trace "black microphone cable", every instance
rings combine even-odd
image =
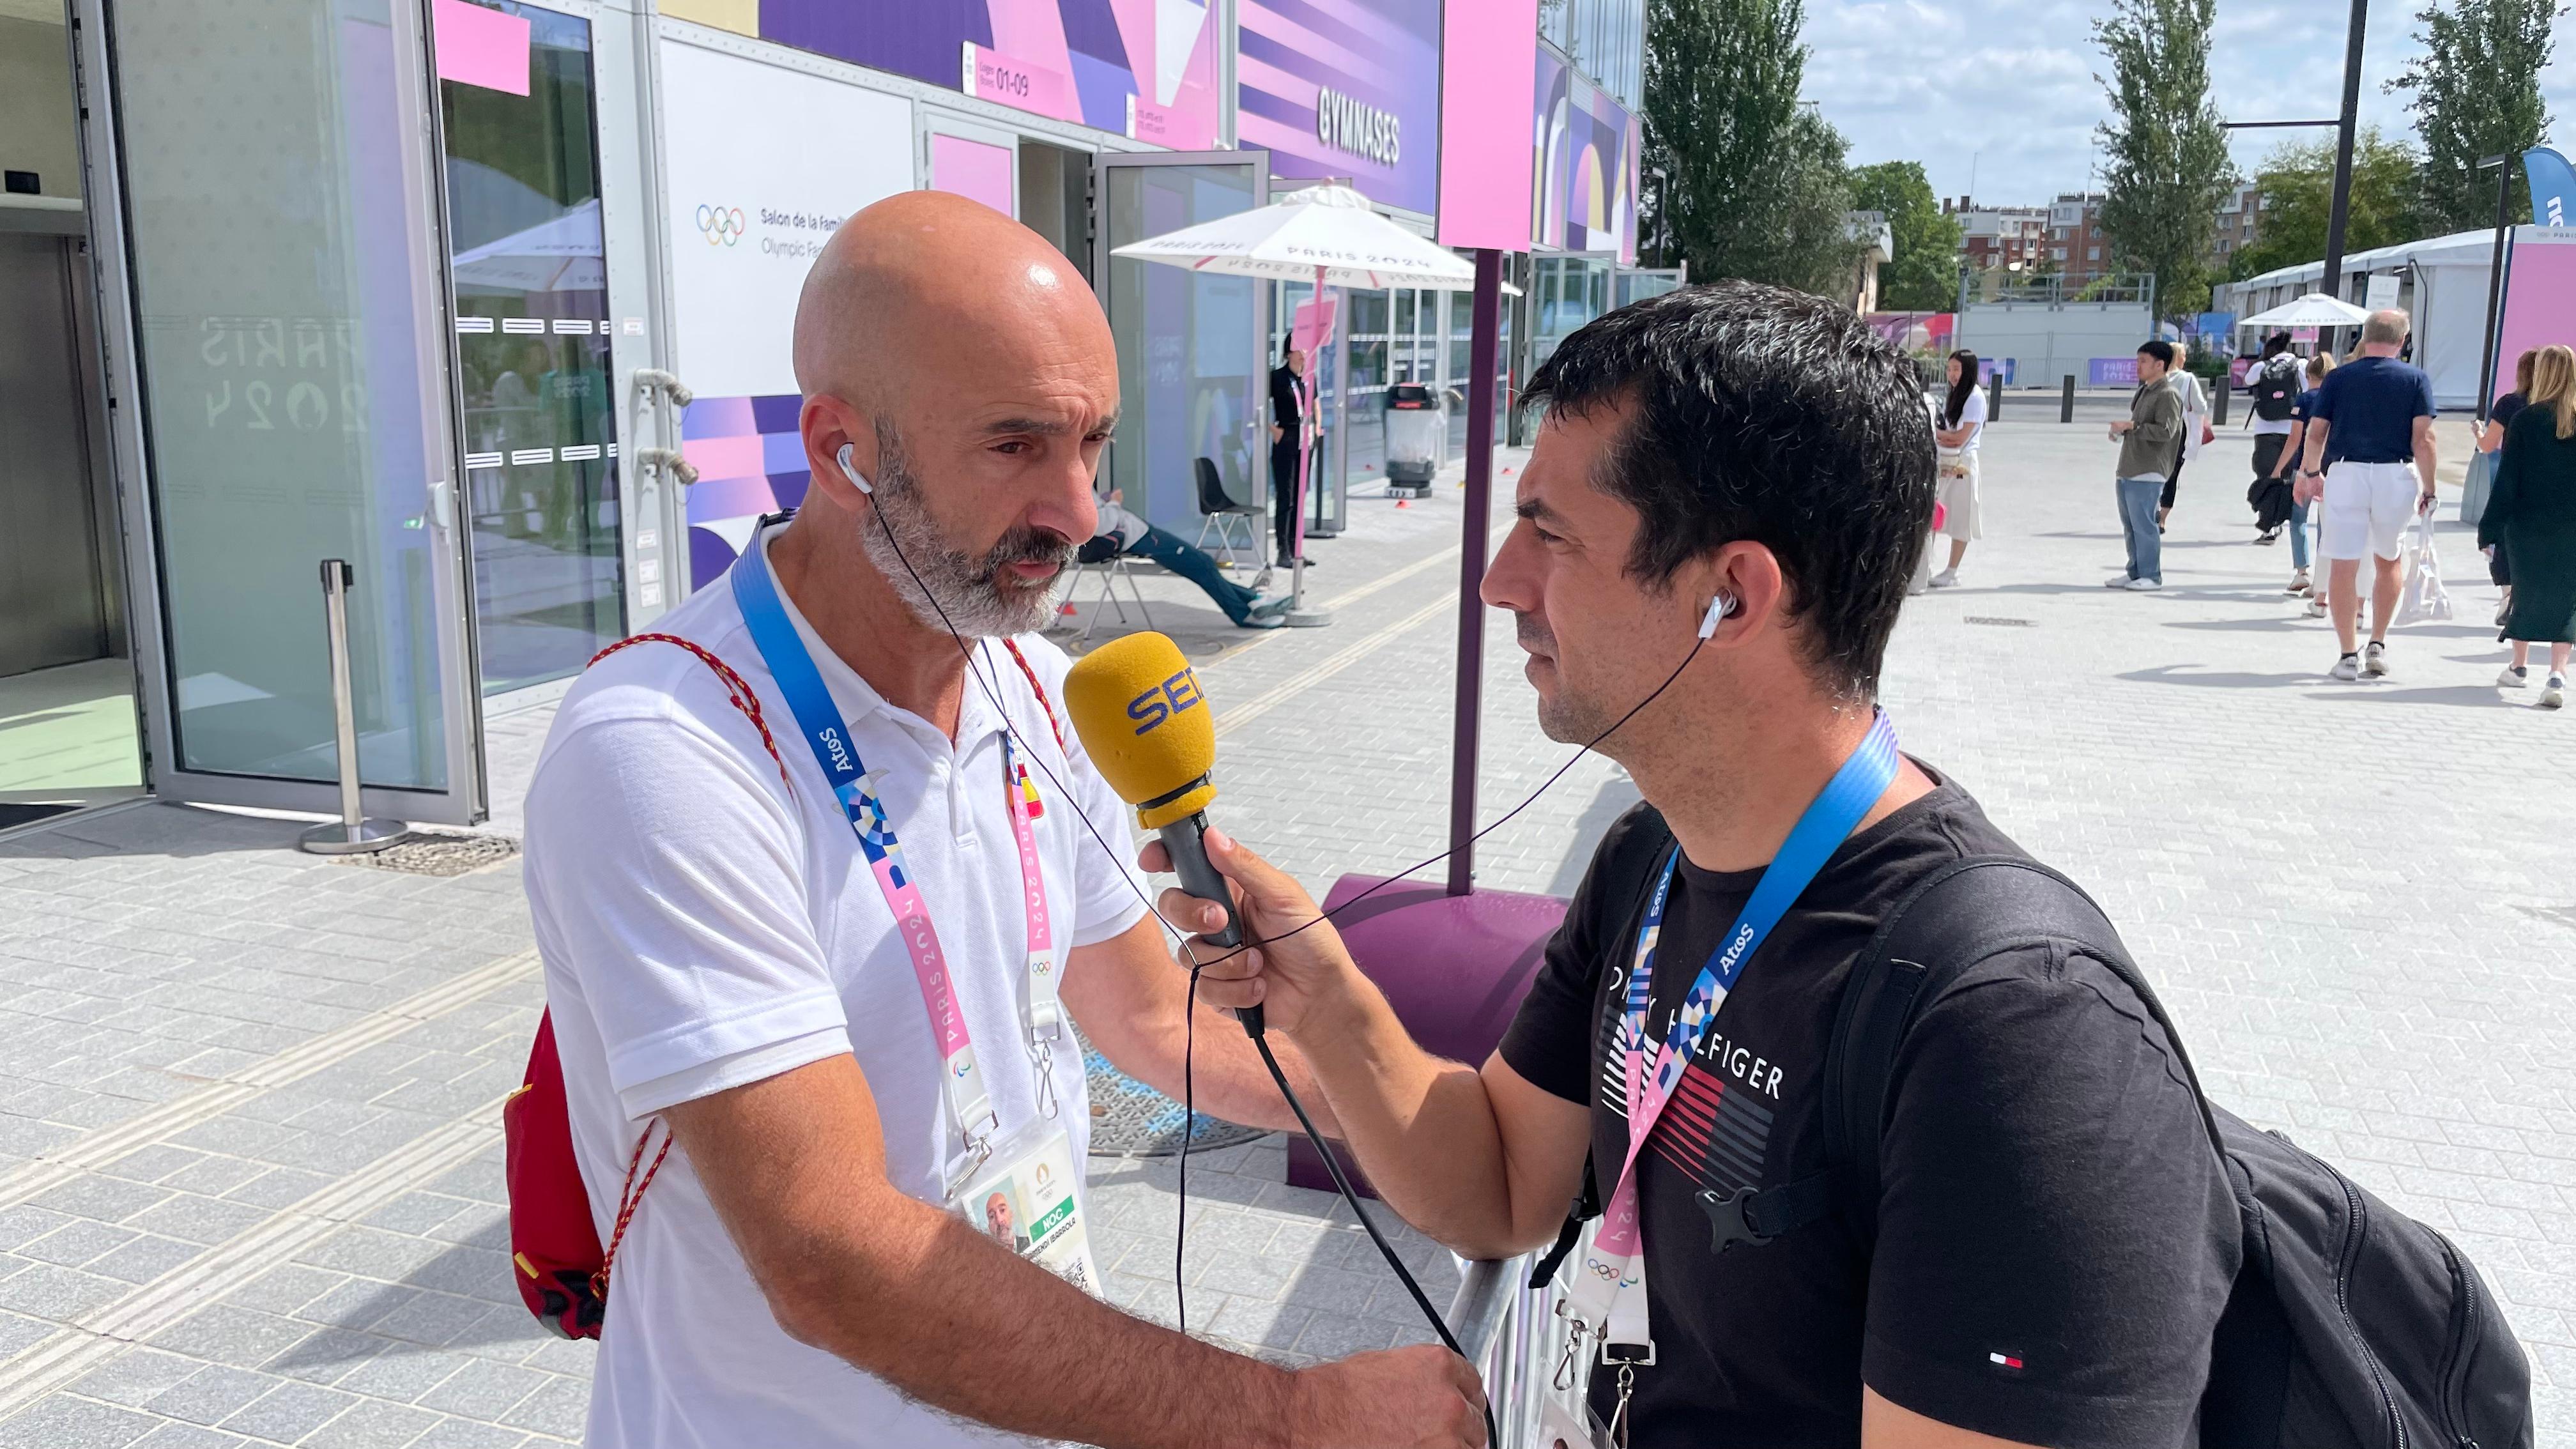
[[[1189,936],[1165,918],[1067,786],[1058,778],[1012,722],[978,650],[957,631],[936,596],[912,566],[883,516],[881,503],[871,511],[897,559],[938,616],[1004,728],[1072,810],[1099,847],[1120,865],[1120,876],[1190,961],[1184,1025],[1184,1119],[1178,1165],[1177,1218],[1174,1267],[1177,1327],[1187,1333],[1183,1256],[1186,1238],[1187,1162],[1194,1131],[1194,1025],[1199,976],[1205,969],[1270,941],[1286,940],[1353,907],[1375,893],[1450,857],[1458,847],[1444,850],[1374,885],[1337,907],[1271,939],[1254,939],[1247,929],[1244,944],[1206,961],[1198,960]],[[1469,1358],[1443,1317],[1367,1211],[1333,1151],[1293,1089],[1264,1035],[1250,1037],[1268,1072],[1347,1205],[1444,1346],[1462,1359]],[[1553,787],[1572,767],[1664,694],[1680,677],[1708,641],[1704,634],[1662,683],[1617,720],[1576,751],[1526,798],[1463,842],[1472,845],[1516,817]],[[1500,1444],[1489,1400],[1484,1412],[1489,1444]],[[757,530],[751,546],[761,547]]]

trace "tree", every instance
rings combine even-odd
[[[2108,167],[2101,223],[2119,268],[2156,274],[2158,306],[2166,317],[2199,311],[2207,304],[2216,209],[2235,181],[2220,117],[2210,98],[2208,61],[2215,0],[2115,0],[2110,18],[2094,21],[2094,36],[2111,62],[2112,76],[2103,81],[2114,112],[2097,130]]]
[[[1880,306],[1892,311],[1946,311],[1956,303],[1962,226],[1956,217],[1942,214],[1921,163],[1911,161],[1892,161],[1856,168],[1849,174],[1853,207],[1885,213],[1892,233],[1894,260],[1880,269]]]
[[[2433,234],[2493,226],[2496,177],[2479,175],[2474,165],[2481,156],[2524,151],[2546,139],[2547,119],[2540,78],[2550,61],[2552,22],[2563,12],[2554,0],[2453,0],[2447,8],[2438,0],[2415,16],[2424,53],[2387,88],[2413,92],[2409,106],[2425,151],[2419,177],[2421,214]],[[2517,164],[2504,167],[2512,220],[2529,220],[2527,181]]]
[[[2324,255],[2330,214],[2335,145],[2331,140],[2277,145],[2255,176],[2262,206],[2256,240],[2234,254],[2232,275],[2239,280],[2278,268],[2320,260]],[[2418,212],[2418,159],[2402,141],[2391,142],[2372,126],[2357,135],[2346,234],[2346,254],[2417,239],[2425,233]]]
[[[1832,295],[1842,294],[1860,250],[1844,224],[1851,202],[1842,174],[1846,144],[1838,132],[1798,102],[1807,50],[1799,41],[1804,0],[1651,0],[1643,111],[1647,153],[1658,182],[1648,190],[1652,213],[1641,228],[1664,266],[1686,260],[1694,279],[1741,277]]]

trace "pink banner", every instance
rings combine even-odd
[[[530,95],[530,21],[460,0],[432,0],[437,75],[441,79],[522,96]]]
[[[1476,5],[1446,4],[1442,24],[1442,73],[1452,82],[1441,87],[1437,239],[1442,245],[1527,252],[1531,245],[1530,93],[1509,78],[1535,75],[1537,53],[1537,0],[1489,0]]]
[[[967,95],[1056,119],[1081,122],[1083,118],[1070,73],[1004,54],[971,42],[965,42],[963,88]]]
[[[2531,228],[2517,229],[2511,248],[2500,322],[2494,396],[2513,388],[2516,362],[2522,352],[2555,343],[2576,347],[2576,242],[2539,239]]]
[[[971,198],[1007,215],[1014,215],[1014,186],[1015,156],[1011,149],[935,132],[931,137],[931,188]]]

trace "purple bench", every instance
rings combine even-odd
[[[1479,1066],[1495,1050],[1541,965],[1544,946],[1560,924],[1568,903],[1554,896],[1485,890],[1452,897],[1437,880],[1389,885],[1334,920],[1358,966],[1381,991],[1417,1043],[1438,1056]],[[1330,1176],[1309,1142],[1295,1133],[1289,1136],[1287,1179],[1294,1186],[1333,1191]],[[1353,874],[1336,881],[1323,906],[1333,912],[1385,878]],[[1369,1191],[1346,1152],[1340,1155],[1356,1187]]]

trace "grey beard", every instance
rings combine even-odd
[[[929,515],[895,436],[880,426],[878,474],[872,498],[879,526],[861,525],[862,550],[919,621],[928,627],[950,629],[962,637],[979,638],[1037,632],[1053,621],[1059,598],[1068,582],[1073,546],[1055,536],[1024,528],[1005,535],[983,558],[973,558],[948,544]],[[1042,587],[1017,586],[1003,571],[1013,562],[1054,561],[1059,571]]]

